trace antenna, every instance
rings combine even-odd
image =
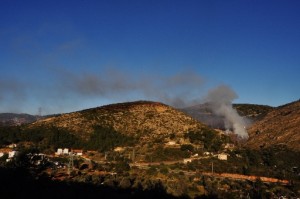
[[[38,116],[41,116],[42,114],[42,107],[39,107],[38,110]]]

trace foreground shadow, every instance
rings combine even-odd
[[[104,186],[99,186],[91,184],[83,183],[69,182],[53,181],[46,177],[42,177],[36,180],[26,169],[18,168],[10,169],[4,168],[0,168],[0,198],[27,198],[34,199],[38,198],[49,199],[73,199],[82,198],[86,199],[91,198],[107,198],[111,199],[116,198],[157,198],[175,198],[175,197],[167,193],[163,187],[159,185],[150,190],[134,189],[125,189],[115,188]]]

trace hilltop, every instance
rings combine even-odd
[[[181,134],[190,130],[204,127],[204,125],[198,122],[189,116],[167,105],[158,102],[142,101],[135,101],[137,102],[118,103],[84,110],[60,115],[35,122],[29,125],[29,128],[44,127],[55,127],[64,129],[81,138],[86,139],[93,133],[95,126],[101,126],[107,128],[111,128],[124,135],[139,137],[151,137],[159,135],[167,135],[172,133]]]
[[[250,137],[247,143],[247,146],[255,149],[262,148],[266,148],[279,145],[284,145],[290,149],[300,151],[300,100],[275,108],[266,115],[262,120],[258,121],[251,126],[248,130]]]

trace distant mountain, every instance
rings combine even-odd
[[[201,104],[185,108],[181,109],[181,111],[182,111],[199,121],[207,125],[212,128],[219,129],[224,129],[224,122],[223,117],[218,116],[214,114],[213,113],[208,103],[204,104]]]
[[[271,146],[279,145],[283,145],[290,149],[296,150],[300,151],[300,100],[275,108],[266,115],[262,120],[258,121],[251,126],[248,130],[250,137],[247,143],[247,146],[253,148],[267,148]]]
[[[13,126],[30,123],[34,122],[41,118],[41,116],[31,115],[27,114],[23,114],[7,113],[0,113],[0,125],[9,126]]]
[[[204,103],[206,104],[201,104],[181,109],[182,111],[196,119],[201,122],[213,128],[223,129],[225,128],[224,121],[222,117],[215,114],[213,112],[210,107],[210,103]],[[273,110],[273,107],[268,106],[264,105],[248,104],[233,104],[233,108],[236,109],[240,116],[245,117],[249,119],[254,122],[255,121],[262,119],[269,111]]]
[[[267,113],[268,113],[274,109],[275,108],[267,105],[248,104],[233,104],[233,108],[236,109],[240,116],[246,117],[252,120],[252,121],[256,121],[260,120],[265,117]]]
[[[47,128],[54,127],[67,130],[78,137],[87,140],[94,131],[95,126],[99,126],[113,129],[122,134],[129,136],[139,137],[142,140],[151,140],[159,137],[168,136],[173,133],[180,135],[190,130],[202,128],[207,128],[205,125],[199,122],[182,112],[164,104],[156,102],[144,101],[135,101],[137,102],[132,102],[113,104],[65,114],[37,121],[28,126],[29,129],[40,128]]]

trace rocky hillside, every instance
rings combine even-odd
[[[71,113],[64,114],[54,117],[41,120],[31,124],[28,128],[47,127],[55,127],[66,130],[84,139],[88,139],[93,131],[95,126],[99,126],[112,128],[118,132],[130,136],[147,138],[156,137],[159,135],[168,135],[172,133],[181,134],[186,133],[188,130],[201,128],[205,126],[183,113],[171,107],[161,103],[145,101],[136,101],[138,102],[133,102],[114,104],[85,110]]]
[[[262,120],[258,121],[251,126],[248,130],[250,137],[246,145],[252,148],[268,147],[278,145],[284,145],[291,149],[295,150],[300,151],[300,100],[293,102],[276,108],[272,111],[267,114]]]

